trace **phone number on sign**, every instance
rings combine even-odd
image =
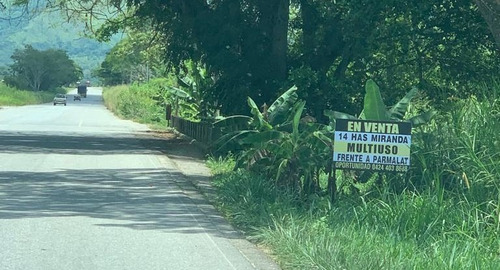
[[[395,172],[399,172],[403,173],[408,171],[408,166],[399,165],[381,164],[371,164],[371,170],[380,171]]]
[[[402,165],[380,164],[355,163],[351,162],[336,162],[335,164],[335,168],[338,169],[344,169],[365,170],[382,171],[391,172],[395,172],[404,173],[408,171],[408,166]]]

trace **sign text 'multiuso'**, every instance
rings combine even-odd
[[[334,155],[333,159],[335,168],[340,169],[370,170],[392,172],[405,172],[409,169],[410,161],[411,129],[411,124],[407,122],[373,121],[350,119],[337,119],[336,124],[334,144]]]

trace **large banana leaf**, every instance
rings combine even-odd
[[[432,110],[421,114],[408,119],[409,122],[411,122],[413,127],[417,127],[421,125],[426,124],[432,119],[437,112]]]
[[[336,119],[359,119],[354,116],[346,113],[335,111],[329,110],[325,110],[324,113],[325,116],[329,117],[330,121],[334,121]]]
[[[232,132],[246,130],[250,128],[250,124],[252,120],[252,118],[247,116],[241,115],[233,115],[235,116],[230,116],[223,119],[217,121],[213,123],[214,128],[214,132],[219,132],[219,135],[223,135]]]
[[[167,86],[166,88],[170,94],[171,94],[176,97],[181,98],[186,98],[190,97],[189,93],[179,88],[171,86]]]
[[[225,134],[219,138],[214,142],[214,145],[218,147],[216,151],[220,151],[226,147],[228,145],[232,143],[239,143],[242,139],[251,134],[258,133],[258,131],[252,130],[244,130],[240,131],[236,131]]]
[[[295,142],[298,141],[299,135],[299,125],[303,110],[305,106],[305,101],[300,101],[294,106],[294,110],[293,127],[293,131],[292,135],[294,139]]]
[[[411,100],[418,92],[418,88],[414,87],[396,104],[389,110],[389,113],[391,118],[396,118],[400,120],[402,120],[408,109]]]
[[[269,123],[274,126],[283,123],[287,118],[289,111],[294,105],[298,101],[298,96],[296,92],[298,87],[293,86],[284,93],[274,101],[268,109],[268,115]]]
[[[243,127],[248,127],[248,126],[252,119],[251,117],[243,115],[235,115],[227,117],[223,119],[214,122],[214,127],[221,128]]]
[[[378,85],[374,81],[370,79],[366,83],[366,92],[364,100],[364,108],[363,110],[364,118],[368,120],[389,120],[387,113],[386,107],[382,99]]]
[[[247,100],[249,105],[251,109],[251,114],[252,114],[256,125],[258,130],[268,130],[272,129],[272,126],[267,122],[262,114],[259,109],[255,102],[249,96]]]
[[[240,141],[245,144],[250,144],[257,145],[264,144],[268,142],[273,140],[277,140],[281,139],[284,135],[284,134],[278,131],[272,130],[268,130],[266,131],[253,133],[247,136]]]

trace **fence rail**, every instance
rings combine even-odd
[[[248,129],[248,123],[244,121],[231,121],[222,123],[219,121],[212,122],[208,121],[195,122],[188,120],[182,118],[177,116],[166,114],[168,115],[167,119],[170,119],[170,126],[174,128],[179,132],[195,140],[201,144],[207,150],[214,150],[212,148],[217,140],[219,140],[222,136],[226,134]]]
[[[220,132],[214,128],[213,123],[201,122],[195,122],[191,121],[172,115],[171,118],[171,123],[172,127],[176,129],[179,132],[194,139],[199,142],[203,144],[207,147],[210,147],[215,140],[220,136]]]

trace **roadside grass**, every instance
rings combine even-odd
[[[268,180],[241,170],[221,172],[223,168],[229,165],[213,160],[207,164],[217,172],[214,177],[214,186],[218,189],[217,206],[236,227],[246,232],[250,238],[270,248],[283,269],[497,269],[500,264],[500,239],[498,239],[498,222],[493,221],[485,209],[493,210],[497,206],[492,204],[483,205],[471,202],[464,198],[454,198],[442,199],[434,194],[418,194],[410,192],[399,194],[386,194],[383,198],[371,199],[363,197],[342,197],[337,204],[332,205],[324,198],[315,198],[314,203],[307,205],[302,205],[286,194],[280,193]]]
[[[116,114],[118,114],[118,116],[122,117],[124,116],[119,115],[119,110],[118,112],[117,108],[119,101],[120,93],[126,90],[129,87],[126,85],[118,85],[120,86],[107,87],[103,88],[103,98],[104,104],[108,109]]]
[[[116,114],[121,118],[133,120],[142,123],[151,125],[153,129],[165,129],[166,125],[165,112],[161,99],[155,99],[157,89],[147,84],[135,85],[123,85],[104,88],[103,97],[105,105],[108,109]]]
[[[18,106],[34,104],[46,103],[51,102],[54,97],[55,92],[41,92],[25,91],[16,89],[8,86],[0,82],[0,106]]]
[[[249,238],[267,246],[284,269],[500,269],[500,97],[500,85],[496,84],[485,90],[489,95],[450,102],[446,110],[431,124],[415,130],[412,140],[412,166],[410,174],[387,176],[380,188],[341,193],[333,205],[326,198],[318,195],[305,201],[283,193],[274,186],[274,181],[243,170],[233,171],[234,161],[230,158],[211,158],[207,163],[214,173],[214,185],[218,191],[217,207],[237,227],[246,232]]]
[[[432,187],[436,189],[441,188],[458,192],[466,192],[468,198],[475,201],[483,202],[498,199],[500,183],[500,84],[490,89],[481,98],[473,96],[465,100],[459,100],[448,106],[447,113],[443,114],[431,124],[417,129],[413,136],[415,142],[412,146],[413,158],[412,180],[416,187]]]

